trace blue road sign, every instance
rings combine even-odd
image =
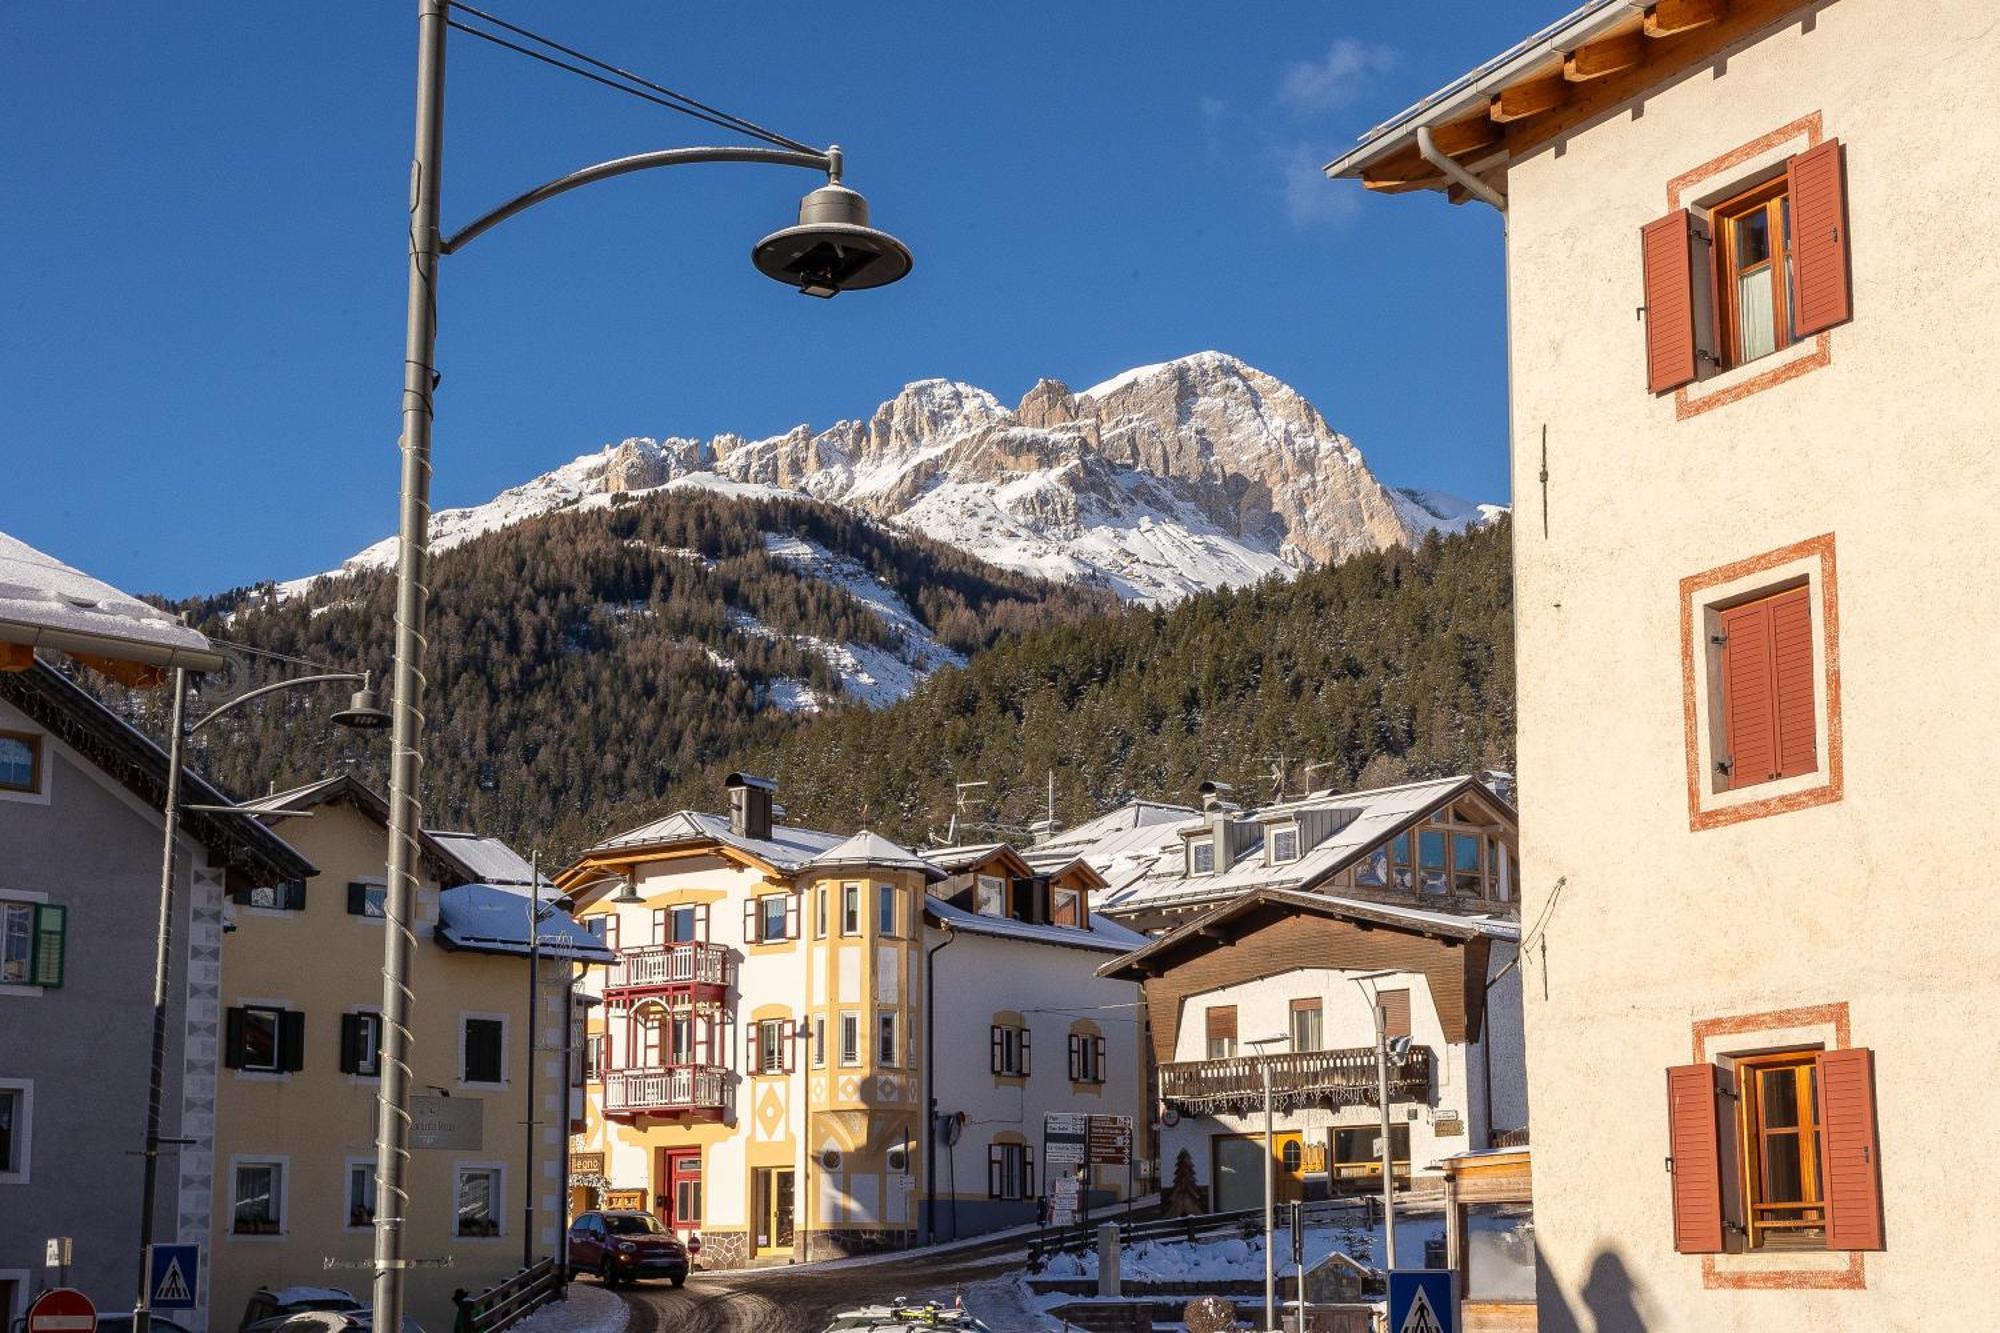
[[[173,1310],[189,1311],[196,1308],[200,1253],[200,1244],[155,1244],[150,1248],[149,1271],[149,1308],[160,1311]]]
[[[1427,1269],[1399,1269],[1388,1274],[1388,1333],[1458,1333],[1459,1325],[1455,1273],[1449,1270]]]

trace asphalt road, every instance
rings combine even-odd
[[[861,1305],[901,1298],[949,1300],[953,1287],[999,1276],[1020,1267],[1019,1255],[965,1254],[844,1268],[775,1268],[695,1273],[681,1290],[658,1283],[620,1289],[632,1313],[628,1333],[820,1333],[835,1313]]]

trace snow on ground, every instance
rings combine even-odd
[[[1121,1255],[1121,1275],[1125,1281],[1262,1280],[1264,1243],[1260,1234],[1248,1239],[1236,1236],[1196,1241],[1144,1241]],[[1331,1225],[1314,1225],[1306,1230],[1305,1252],[1310,1266],[1339,1250],[1377,1269],[1386,1265],[1380,1229],[1355,1234],[1355,1250],[1350,1250],[1347,1229]],[[1443,1237],[1445,1220],[1440,1212],[1399,1216],[1396,1232],[1400,1266],[1421,1266],[1425,1241]],[[1052,1257],[1042,1276],[1096,1278],[1098,1255],[1092,1249],[1082,1254],[1064,1253]],[[1276,1232],[1275,1249],[1280,1273],[1292,1273],[1290,1228],[1280,1226]]]
[[[623,1300],[605,1288],[594,1284],[572,1283],[567,1286],[567,1299],[544,1306],[513,1326],[513,1333],[623,1333],[628,1321],[629,1311]]]

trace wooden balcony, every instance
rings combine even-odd
[[[1264,1068],[1270,1066],[1273,1109],[1284,1111],[1310,1106],[1374,1105],[1378,1102],[1375,1048],[1367,1047],[1167,1063],[1158,1068],[1160,1099],[1184,1114],[1246,1113],[1262,1109]],[[1412,1047],[1403,1063],[1389,1068],[1390,1101],[1425,1102],[1430,1096],[1433,1054],[1428,1047]]]
[[[682,1065],[661,1067],[612,1070],[605,1074],[604,1112],[607,1117],[629,1119],[641,1116],[660,1116],[717,1121],[723,1119],[731,1104],[733,1075],[725,1068],[703,1065]]]
[[[702,987],[725,990],[734,983],[735,964],[730,951],[725,946],[691,942],[621,948],[618,961],[612,965],[604,984],[607,996],[616,991],[664,991]]]

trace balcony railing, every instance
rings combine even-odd
[[[729,1105],[731,1072],[718,1066],[686,1065],[654,1068],[611,1070],[605,1076],[605,1109],[607,1114],[671,1114],[690,1111],[723,1112]]]
[[[696,941],[621,948],[618,961],[611,966],[605,985],[609,989],[688,984],[700,984],[726,987],[733,983],[734,963],[729,950],[723,946]]]
[[[1264,1067],[1270,1066],[1273,1109],[1286,1110],[1315,1105],[1341,1106],[1377,1103],[1376,1051],[1371,1047],[1166,1063],[1159,1068],[1160,1099],[1187,1113],[1245,1112],[1262,1108]],[[1412,1047],[1401,1064],[1390,1063],[1389,1090],[1391,1101],[1428,1101],[1434,1055],[1428,1047]]]

